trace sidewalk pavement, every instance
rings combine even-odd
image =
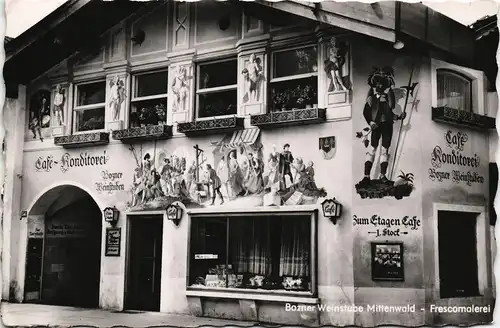
[[[233,327],[237,326],[242,327],[256,326],[256,323],[252,322],[218,319],[185,315],[154,312],[140,312],[128,313],[108,311],[99,309],[86,309],[70,307],[33,304],[23,304],[2,302],[1,307],[1,316],[3,325],[13,327],[32,327],[36,326],[55,327],[83,326],[102,327],[122,326],[131,327],[165,326],[182,327],[219,326]]]

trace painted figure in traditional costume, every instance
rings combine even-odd
[[[236,158],[235,151],[231,151],[229,154],[229,183],[231,191],[232,196],[235,197],[242,193],[243,189],[242,184],[243,186],[243,175],[239,164]]]
[[[211,205],[214,205],[217,194],[220,197],[221,201],[220,205],[224,204],[224,199],[222,194],[220,190],[221,185],[221,181],[216,172],[209,163],[206,166],[209,183],[212,185],[213,191],[212,197],[212,201]]]
[[[161,184],[163,193],[167,195],[171,195],[173,191],[172,180],[172,167],[170,163],[170,159],[166,158],[165,157],[164,162],[160,172],[161,180]]]
[[[110,82],[110,99],[109,104],[113,114],[113,120],[118,121],[120,117],[122,104],[125,99],[125,86],[123,80],[119,79],[116,75]]]
[[[247,159],[248,168],[247,171],[247,175],[245,179],[246,183],[246,195],[251,194],[257,194],[263,191],[262,169],[258,159],[253,156],[253,153],[249,153]]]
[[[224,156],[223,155],[219,162],[217,168],[217,174],[221,180],[222,185],[225,187],[226,194],[229,199],[230,195],[229,189],[230,191],[229,182],[229,167],[227,162],[226,161]]]
[[[328,57],[325,61],[325,70],[329,77],[331,81],[331,85],[328,91],[338,91],[342,90],[344,91],[348,90],[343,81],[341,72],[342,68],[345,63],[346,49],[343,47],[339,46],[335,37],[332,37],[328,46],[327,55]]]
[[[41,129],[44,127],[48,127],[50,123],[50,105],[47,98],[44,93],[44,90],[34,95],[30,104],[30,108],[29,129],[33,134],[33,138],[39,138],[43,143],[43,138]],[[50,91],[49,94],[50,97]]]
[[[56,122],[56,124],[60,126],[64,124],[64,117],[63,112],[64,108],[65,96],[65,92],[63,88],[58,84],[56,87],[53,105],[54,105],[53,110]]]
[[[178,66],[177,73],[173,80],[171,87],[174,94],[173,109],[174,112],[182,112],[186,110],[187,97],[189,90],[189,85],[188,80],[191,78],[187,76],[187,70],[185,66]]]
[[[370,176],[377,148],[381,143],[380,168],[380,175],[379,180],[384,183],[388,182],[387,174],[389,155],[389,149],[391,145],[393,133],[393,125],[396,120],[403,120],[406,116],[406,112],[399,115],[392,113],[396,105],[395,95],[393,90],[395,83],[394,70],[390,67],[375,68],[368,80],[370,88],[363,112],[363,115],[371,130],[370,145],[366,154],[366,159],[364,167],[364,177],[359,184],[366,185],[371,181]]]
[[[245,95],[245,101],[247,98],[249,102],[259,101],[259,94],[261,82],[264,80],[263,69],[260,63],[260,59],[255,56],[255,54],[251,54],[249,58],[249,63],[248,61],[246,68],[242,72],[243,75],[246,82],[247,87]]]
[[[276,145],[273,145],[273,152],[269,155],[268,164],[268,171],[266,184],[265,189],[273,189],[276,185],[280,183],[280,171],[279,173],[281,155],[276,149]],[[277,190],[278,188],[279,190],[279,184],[278,186]]]
[[[290,150],[290,146],[288,143],[283,146],[283,151],[281,154],[280,170],[280,174],[283,180],[283,186],[285,189],[287,185],[292,184],[294,182],[291,170],[291,164],[293,163],[294,159],[294,158]],[[286,182],[286,177],[290,178],[290,183],[288,184]]]

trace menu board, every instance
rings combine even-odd
[[[106,231],[106,239],[105,252],[105,256],[113,256],[118,257],[120,256],[121,244],[121,228],[107,228]]]

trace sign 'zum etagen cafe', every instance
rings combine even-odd
[[[67,172],[70,169],[77,167],[85,167],[89,166],[93,167],[106,165],[109,160],[109,157],[104,150],[102,154],[98,155],[90,154],[86,152],[81,153],[78,155],[72,155],[69,153],[65,153],[59,158],[55,158],[54,156],[50,155],[43,157],[38,157],[35,162],[34,166],[36,171],[42,171],[49,172],[54,168],[58,166],[63,173]]]

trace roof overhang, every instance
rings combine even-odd
[[[129,1],[70,0],[19,36],[6,44],[6,60],[4,66],[4,78],[8,83],[17,84],[26,84],[38,77],[56,65],[78,52],[88,55],[100,51],[103,44],[102,35],[125,18],[129,17],[143,7],[159,5],[160,1],[147,2]]]

